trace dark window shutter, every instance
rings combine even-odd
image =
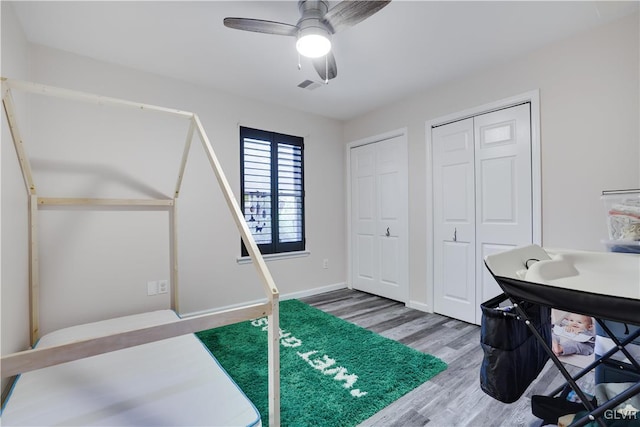
[[[304,230],[304,173],[303,138],[240,127],[241,163],[241,188],[242,194],[241,207],[252,234],[263,254],[304,250],[305,237]],[[247,255],[246,248],[242,244],[242,254]]]

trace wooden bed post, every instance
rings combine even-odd
[[[29,249],[29,282],[30,284],[29,291],[30,331],[30,343],[33,348],[39,337],[39,329],[40,297],[39,263],[38,246],[38,198],[34,193],[29,200]]]
[[[174,205],[171,211],[171,234],[170,238],[171,276],[171,284],[172,288],[171,301],[171,307],[176,313],[180,314],[179,301],[179,288],[178,265],[178,253],[177,248],[178,236],[177,229],[178,225],[177,220],[177,204],[188,157],[195,127],[194,121],[191,118],[188,130],[178,175],[174,193]]]
[[[179,314],[180,313],[179,306],[178,267],[177,238],[177,209],[178,197],[173,198],[174,203],[170,211],[170,237],[169,235],[170,245],[171,279],[170,283],[171,287],[171,292],[170,301],[172,310]]]
[[[280,365],[279,322],[279,296],[276,294],[271,301],[272,311],[268,318],[268,390],[269,412],[269,426],[280,426]]]

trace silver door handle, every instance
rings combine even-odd
[[[454,242],[457,242],[457,228],[454,228],[454,232],[453,239]]]
[[[390,237],[390,231],[389,227],[387,227],[386,232],[386,237]]]

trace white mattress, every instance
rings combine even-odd
[[[177,337],[87,358],[22,374],[14,386],[3,408],[0,424],[4,426],[197,426],[257,426],[261,424],[258,411],[218,363],[205,346],[192,334]],[[67,328],[46,335],[39,340],[38,347],[48,346],[157,324],[177,319],[176,314],[169,309]]]

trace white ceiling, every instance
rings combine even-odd
[[[334,35],[333,46],[338,68],[338,77],[312,91],[296,87],[303,80],[319,80],[309,60],[302,58],[302,70],[298,70],[295,38],[233,30],[223,26],[223,18],[229,16],[257,18],[295,24],[299,16],[296,1],[41,1],[12,2],[14,9],[29,41],[35,43],[214,88],[234,94],[338,119],[349,119],[442,83],[527,53],[544,45],[616,19],[638,10],[639,1],[497,1],[418,1],[394,0],[378,13],[358,24]]]

